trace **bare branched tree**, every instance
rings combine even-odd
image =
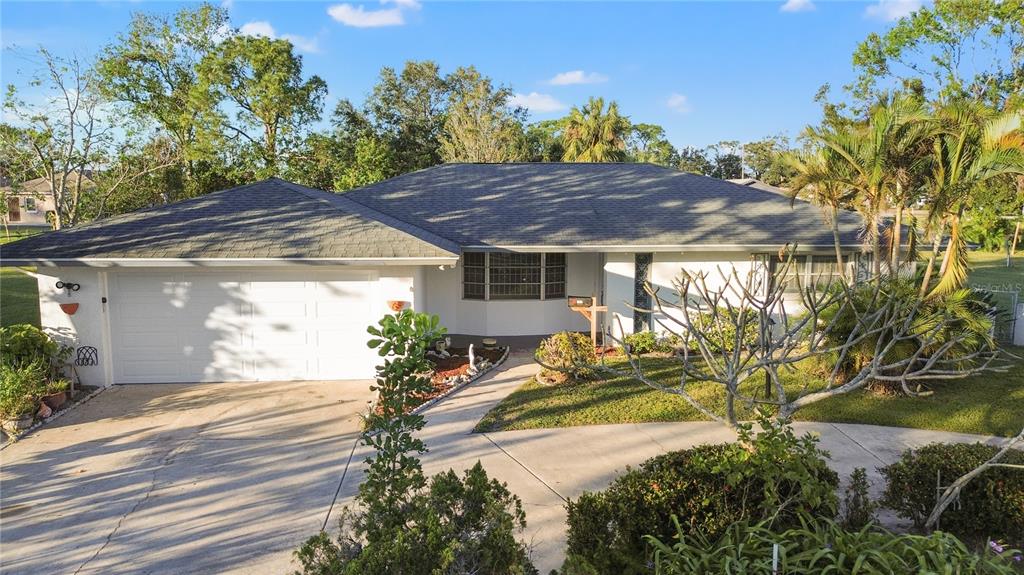
[[[673,295],[663,295],[660,288],[645,285],[653,303],[650,309],[633,309],[638,313],[652,313],[660,331],[676,336],[680,344],[674,355],[682,374],[671,386],[647,374],[638,355],[627,352],[630,369],[613,368],[602,362],[593,368],[618,376],[633,377],[655,389],[680,396],[704,416],[736,428],[739,406],[774,406],[780,420],[788,420],[800,407],[860,389],[873,381],[896,385],[908,396],[928,395],[916,386],[922,381],[961,378],[984,371],[1005,370],[1000,352],[991,339],[966,330],[952,329],[955,317],[925,309],[915,290],[897,290],[896,279],[848,284],[842,274],[822,274],[808,278],[793,272],[798,262],[791,249],[783,251],[776,266],[756,261],[746,273],[735,268],[696,272],[683,269],[673,283]],[[784,386],[782,374],[796,370],[798,364],[814,358],[827,358],[830,371],[814,385],[807,377],[798,389]],[[724,413],[719,413],[690,394],[693,385],[710,383],[720,386],[725,402]],[[854,353],[869,356],[851,372],[844,370]],[[756,383],[758,374],[764,377],[763,395]],[[614,332],[608,335],[615,342],[626,347]],[[620,324],[616,333],[624,333]]]

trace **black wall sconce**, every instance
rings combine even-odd
[[[57,281],[55,285],[56,289],[62,289],[66,290],[68,296],[73,292],[79,291],[81,287],[80,284],[71,282]]]

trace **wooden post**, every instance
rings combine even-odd
[[[587,297],[573,296],[568,296],[568,307],[587,318],[590,323],[590,334],[593,346],[597,347],[597,318],[599,312],[607,312],[607,306],[598,306],[596,296],[591,296]],[[585,300],[589,300],[589,306],[580,304],[585,303]]]

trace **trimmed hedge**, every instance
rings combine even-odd
[[[880,470],[887,482],[882,504],[894,510],[901,516],[913,521],[917,527],[922,527],[936,502],[936,482],[938,477],[943,485],[948,485],[995,455],[1000,448],[981,444],[943,444],[935,443],[903,454],[899,461]],[[955,534],[964,539],[984,540],[988,538],[1006,540],[1017,546],[1024,546],[1024,470],[995,467],[987,470],[976,477],[964,487],[960,494],[959,505],[950,505],[941,516],[941,529]],[[1012,450],[1002,458],[1001,463],[1024,465],[1024,452]]]
[[[567,504],[568,532],[566,574],[599,573],[633,574],[648,573],[651,550],[644,538],[649,535],[667,541],[676,535],[675,519],[685,532],[717,537],[733,523],[743,519],[761,520],[774,519],[775,526],[787,527],[796,524],[800,512],[833,518],[837,510],[836,488],[839,477],[826,466],[824,455],[810,437],[796,438],[788,428],[773,428],[757,436],[751,451],[738,444],[704,445],[655,457],[622,475],[603,492],[585,493],[578,499]],[[749,432],[741,433],[741,442],[751,445]]]

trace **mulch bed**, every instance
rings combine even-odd
[[[468,348],[451,348],[447,350],[453,357],[443,358],[430,356],[426,358],[435,366],[431,379],[434,388],[429,392],[416,397],[416,407],[441,396],[448,392],[459,383],[447,381],[452,377],[464,375],[468,375],[469,365]],[[474,348],[477,364],[484,360],[494,364],[501,359],[505,352],[504,346],[493,350],[481,349]]]

